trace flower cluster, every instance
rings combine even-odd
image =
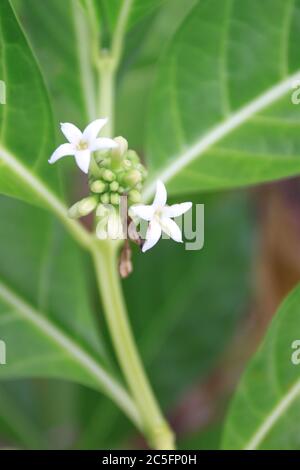
[[[107,119],[98,119],[89,124],[82,133],[75,125],[68,123],[61,123],[61,130],[69,142],[58,147],[50,158],[49,163],[54,163],[61,158],[68,155],[73,155],[78,166],[84,173],[88,173],[88,178],[90,191],[90,195],[75,203],[69,210],[69,216],[73,218],[77,218],[85,216],[95,210],[97,215],[100,216],[107,212],[103,205],[109,204],[118,208],[120,201],[120,196],[125,195],[128,201],[129,206],[141,201],[141,191],[147,172],[145,168],[140,161],[139,157],[135,151],[128,149],[128,142],[122,137],[118,137],[114,139],[97,137],[103,126],[107,123]]]
[[[91,192],[100,196],[100,201],[104,204],[111,204],[117,206],[120,204],[120,195],[126,195],[128,198],[129,205],[137,203],[141,201],[141,192],[147,173],[145,168],[141,163],[139,157],[136,152],[132,150],[128,150],[128,142],[122,137],[118,137],[114,139],[118,146],[105,154],[99,152],[95,159],[96,164],[90,173],[89,178],[89,183]]]
[[[118,233],[122,235],[124,228],[117,210],[120,204],[121,197],[125,196],[131,217],[138,223],[140,218],[149,222],[145,241],[141,240],[142,252],[147,251],[156,244],[164,232],[176,242],[182,242],[181,230],[173,219],[187,212],[193,204],[189,202],[167,206],[167,190],[161,181],[157,182],[156,194],[152,205],[148,206],[140,204],[142,198],[141,193],[147,172],[138,155],[135,151],[128,149],[128,142],[122,137],[111,138],[98,137],[100,130],[107,123],[107,119],[97,119],[88,125],[83,132],[71,123],[61,123],[61,130],[69,142],[59,146],[54,152],[49,160],[51,164],[64,157],[70,155],[74,156],[76,163],[81,170],[88,175],[90,195],[75,203],[69,210],[69,216],[73,218],[84,217],[95,210],[97,223],[96,232],[98,238],[118,238]]]

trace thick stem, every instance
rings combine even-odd
[[[95,243],[93,251],[93,255],[99,288],[103,302],[106,319],[117,357],[139,412],[144,432],[149,441],[149,445],[155,449],[170,450],[174,449],[174,436],[163,416],[155,399],[138,354],[128,319],[117,268],[117,245],[112,241],[107,241],[104,245],[102,240],[101,246]]]
[[[125,304],[117,265],[118,241],[95,241],[91,247],[99,289],[104,307],[105,316],[118,360],[140,415],[143,431],[148,440],[150,446],[156,449],[169,450],[174,450],[174,436],[160,410],[152,391],[137,350],[129,322]],[[106,136],[113,137],[114,129],[115,83],[115,78],[122,54],[124,37],[127,23],[131,10],[132,0],[123,0],[122,6],[117,23],[110,51],[101,51],[97,65],[99,73],[98,114],[103,117],[109,117],[109,122],[105,129]]]
[[[101,54],[101,58],[98,65],[99,69],[99,88],[98,99],[99,103],[98,108],[98,114],[102,117],[108,117],[109,120],[105,128],[105,133],[107,137],[113,137],[114,121],[114,114],[115,92],[115,62],[111,57],[108,52],[104,51]]]

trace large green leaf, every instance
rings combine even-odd
[[[123,1],[110,1],[103,4],[98,0],[53,0],[47,6],[48,13],[46,16],[43,3],[38,0],[13,0],[20,19],[25,28],[40,63],[52,97],[58,121],[74,121],[80,126],[86,125],[87,121],[96,118],[98,106],[96,84],[97,79],[93,62],[93,49],[92,26],[96,29],[96,33],[100,34],[102,23],[107,20],[112,33],[116,22],[120,14]],[[130,5],[128,26],[129,30],[165,1],[161,0],[141,2],[136,0]]]
[[[57,190],[58,184],[56,173],[46,162],[53,150],[54,140],[51,111],[45,87],[37,64],[12,10],[9,0],[0,1],[0,78],[6,83],[6,104],[0,105],[0,192],[38,204],[42,204],[42,200],[39,195],[40,190],[45,184],[52,190]]]
[[[150,27],[144,36],[142,41],[139,41],[139,49],[133,60],[131,55],[130,67],[128,67],[128,60],[125,59],[124,67],[126,74],[121,70],[121,79],[119,83],[117,99],[118,104],[117,117],[117,134],[126,136],[127,140],[130,142],[130,146],[140,151],[144,151],[147,122],[146,118],[151,102],[151,92],[159,64],[158,58],[161,56],[162,45],[167,44],[175,33],[178,28],[197,0],[176,1],[172,0],[163,5],[151,23]],[[136,38],[134,38],[132,49],[137,50]],[[128,119],[128,109],[130,109],[130,119]],[[129,43],[133,40],[130,38]]]
[[[0,323],[1,339],[5,341],[7,350],[7,364],[0,368],[0,379],[17,378],[32,376],[47,377],[56,377],[75,381],[102,390],[128,410],[134,412],[131,401],[119,382],[110,371],[111,366],[100,340],[87,297],[88,287],[82,261],[74,243],[57,227],[46,213],[16,201],[3,198],[0,205],[0,218],[6,222],[0,227],[0,254],[1,258],[0,277]]]
[[[19,17],[29,37],[39,61],[53,101],[57,122],[74,122],[81,127],[85,126],[88,121],[95,118],[97,102],[95,88],[95,76],[91,61],[92,57],[91,36],[87,20],[78,0],[51,0],[47,5],[47,14],[45,14],[45,4],[38,0],[29,0],[25,2],[21,0],[13,0]]]
[[[139,348],[161,403],[166,407],[171,407],[179,396],[192,384],[206,376],[218,362],[220,356],[233,334],[237,320],[244,312],[244,307],[247,303],[249,267],[252,252],[251,241],[252,233],[248,202],[245,195],[237,194],[227,195],[221,198],[215,197],[202,198],[205,205],[205,242],[202,250],[188,251],[182,246],[163,239],[149,255],[137,254],[134,272],[125,282],[124,287]],[[222,233],[222,241],[220,244],[220,233]]]
[[[36,422],[32,407],[36,402],[37,397],[30,388],[29,384],[18,383],[18,387],[11,384],[1,385],[0,394],[0,442],[6,444],[15,446],[18,448],[22,447],[34,449],[43,447],[44,443],[44,438],[41,434]]]
[[[299,340],[300,322],[300,287],[298,286],[288,297],[280,308],[261,347],[249,365],[242,379],[228,415],[223,442],[223,447],[227,449],[300,449],[299,421],[300,417],[300,378],[299,365],[293,365],[292,358],[294,341]]]
[[[296,46],[300,31],[300,0],[222,0],[199,0],[187,19],[172,40],[170,46],[161,59],[161,68],[153,96],[151,117],[149,127],[149,162],[153,179],[159,177],[168,182],[168,187],[175,193],[190,190],[196,191],[246,185],[300,173],[300,108],[291,103],[292,88],[296,79],[300,78],[300,53]],[[155,187],[152,182],[145,194],[150,195]]]
[[[80,0],[86,11],[94,11],[98,18],[99,22],[102,20],[106,20],[110,29],[113,32],[120,16],[122,9],[128,12],[128,17],[126,29],[129,29],[148,15],[154,12],[154,11],[168,0]]]
[[[249,269],[253,252],[253,230],[248,198],[245,194],[238,193],[219,196],[206,196],[202,201],[205,205],[205,245],[201,251],[185,251],[183,245],[178,245],[168,240],[163,240],[148,254],[135,253],[134,262],[134,272],[124,283],[130,318],[142,357],[157,396],[166,413],[172,410],[187,390],[196,383],[206,379],[218,364],[235,331],[237,321],[246,313],[249,295]],[[124,446],[124,441],[130,430],[114,406],[103,400],[96,407],[97,397],[92,397],[93,392],[89,391],[85,402],[89,404],[90,410],[85,405],[83,414],[86,420],[79,446],[85,448],[99,448],[99,439],[107,446]],[[101,419],[105,422],[100,426]]]

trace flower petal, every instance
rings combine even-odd
[[[91,151],[104,150],[114,148],[115,148],[119,145],[112,139],[108,138],[97,138],[89,144],[89,147]]]
[[[164,217],[162,218],[161,219],[161,226],[164,232],[171,238],[175,241],[178,242],[182,243],[183,242],[182,238],[182,234],[180,229],[176,222],[169,218],[165,217]]]
[[[153,218],[154,212],[155,210],[153,206],[151,205],[133,205],[132,207],[131,205],[130,211],[136,216],[144,220],[149,221]]]
[[[108,120],[109,119],[106,118],[102,119],[98,119],[93,121],[84,129],[83,134],[83,140],[87,141],[90,144],[94,143],[93,142],[97,137],[100,131],[104,126],[107,122]]]
[[[75,158],[77,165],[83,172],[87,174],[88,173],[91,157],[91,155],[90,150],[86,149],[88,150],[81,150],[76,152],[75,154]]]
[[[61,123],[61,130],[69,142],[77,145],[82,138],[82,133],[74,124],[70,123]]]
[[[171,206],[166,206],[163,210],[163,215],[166,217],[171,217],[171,218],[180,216],[188,211],[192,206],[192,202],[183,202],[185,203],[175,204]]]
[[[160,224],[155,220],[154,220],[149,223],[148,229],[146,235],[146,240],[144,244],[143,243],[142,251],[145,252],[153,247],[159,240],[161,236],[162,231],[161,230]]]
[[[158,179],[156,187],[156,192],[155,197],[153,203],[154,208],[166,206],[165,205],[167,201],[167,192],[164,183]]]
[[[68,143],[67,143],[59,146],[53,153],[48,161],[51,164],[55,163],[58,160],[63,157],[70,155],[74,155],[74,147],[72,144]]]

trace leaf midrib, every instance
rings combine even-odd
[[[289,390],[268,415],[262,424],[245,446],[243,450],[253,450],[257,449],[273,426],[279,419],[287,409],[291,406],[294,401],[300,394],[300,380],[298,380]]]
[[[54,342],[85,370],[89,373],[92,378],[98,383],[101,388],[124,412],[139,428],[140,426],[140,420],[135,406],[131,398],[120,383],[114,378],[85,350],[66,334],[50,321],[47,317],[30,305],[2,282],[0,282],[0,297],[7,305],[11,306],[18,315],[36,327],[46,336]]]
[[[196,159],[200,157],[208,150],[223,139],[232,132],[240,127],[252,118],[258,113],[267,108],[292,90],[293,83],[300,79],[300,69],[298,71],[267,90],[258,97],[245,105],[234,113],[226,120],[213,128],[197,140],[191,145],[186,147],[183,153],[170,158],[170,164],[154,175],[144,191],[144,197],[147,201],[154,194],[156,186],[156,180],[159,179],[166,183],[176,176],[182,170]]]

